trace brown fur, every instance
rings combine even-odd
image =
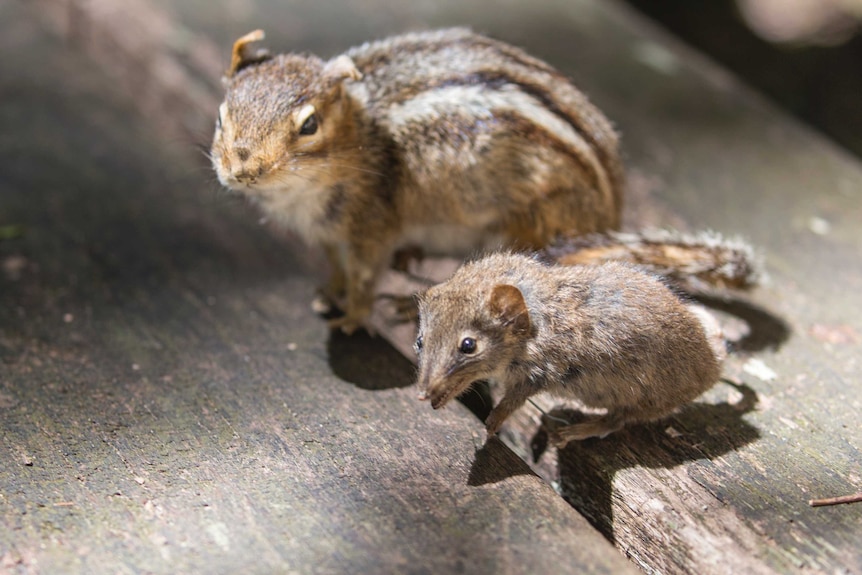
[[[348,330],[361,325],[370,311],[376,279],[395,251],[406,245],[420,245],[426,252],[460,256],[482,249],[504,246],[533,249],[543,247],[562,234],[584,234],[618,227],[622,200],[622,172],[617,137],[608,120],[559,72],[516,48],[460,28],[399,36],[359,46],[330,61],[293,54],[271,55],[250,51],[249,43],[261,38],[253,33],[239,40],[225,81],[226,92],[212,146],[212,162],[222,184],[257,201],[272,218],[294,230],[308,242],[324,246],[334,272],[328,294],[344,303],[346,316],[338,322]],[[299,134],[310,109],[319,124],[314,134]]]
[[[716,383],[726,351],[718,324],[705,309],[681,301],[664,283],[652,275],[627,264],[614,262],[591,266],[551,266],[524,255],[494,254],[461,267],[449,281],[429,289],[420,301],[420,323],[417,350],[419,357],[419,386],[437,409],[481,380],[500,384],[505,394],[486,422],[489,434],[495,433],[506,418],[531,396],[542,391],[579,401],[587,407],[607,410],[607,414],[555,431],[554,442],[563,446],[567,441],[606,435],[629,423],[649,421],[665,417]],[[467,338],[474,343],[465,354],[461,347]]]

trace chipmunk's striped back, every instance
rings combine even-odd
[[[375,281],[396,249],[416,245],[427,254],[466,255],[488,248],[539,249],[561,237],[616,229],[620,223],[622,178],[616,134],[603,114],[558,71],[518,49],[461,28],[392,37],[363,45],[326,61],[312,55],[271,54],[251,46],[264,37],[261,31],[252,32],[235,42],[213,141],[212,162],[221,183],[255,200],[269,215],[307,240],[324,248],[334,271],[328,291],[345,302],[346,316],[337,321],[347,330],[365,320],[372,306]]]
[[[561,73],[517,48],[460,28],[404,35],[362,45],[347,52],[364,78],[351,86],[351,93],[362,102],[368,114],[391,134],[397,148],[411,150],[407,160],[418,159],[422,165],[410,165],[411,173],[427,176],[418,185],[451,177],[452,166],[468,167],[483,163],[504,176],[511,169],[510,183],[516,189],[518,176],[530,171],[523,179],[534,184],[534,189],[521,192],[541,196],[562,193],[585,196],[574,200],[574,205],[585,207],[590,217],[580,218],[567,231],[588,231],[618,227],[622,190],[622,172],[618,157],[618,139],[608,120]],[[467,177],[466,201],[487,199],[481,188],[490,185],[498,195],[505,178]],[[566,177],[566,161],[572,166],[567,189],[540,190],[543,182],[555,179],[547,172],[554,170],[558,179]],[[505,154],[493,148],[495,143],[507,147],[504,162],[493,165],[485,158]],[[526,222],[539,228],[548,222]],[[550,184],[553,188],[566,187],[564,182]],[[549,162],[550,154],[561,156]],[[524,198],[528,204],[537,198]]]

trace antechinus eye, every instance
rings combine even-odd
[[[417,351],[422,349],[423,347],[423,338],[424,337],[420,336],[416,339],[415,346],[417,350]]]
[[[459,351],[464,354],[471,354],[475,352],[477,348],[477,343],[475,339],[468,337],[462,340],[459,347]]]

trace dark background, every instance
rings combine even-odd
[[[788,112],[814,127],[857,156],[862,156],[862,45],[858,22],[853,23],[851,18],[816,38],[798,38],[793,42],[771,42],[759,36],[745,21],[736,2],[729,0],[626,0],[633,6],[687,42],[736,72],[744,81],[776,102]]]

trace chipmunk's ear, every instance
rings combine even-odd
[[[530,332],[531,326],[529,315],[523,295],[517,287],[511,285],[501,284],[495,286],[492,290],[489,303],[490,312],[505,325],[510,326],[514,333],[524,336]]]
[[[265,35],[263,30],[257,29],[247,34],[236,40],[233,46],[230,66],[223,77],[224,82],[228,80],[245,67],[262,62],[271,58],[271,54],[265,49],[261,48],[256,50],[252,50],[250,44],[263,40]]]
[[[352,80],[358,80],[362,78],[362,74],[356,67],[352,59],[346,55],[341,55],[329,61],[324,65],[323,73],[323,77],[329,81],[335,83],[339,83],[343,80],[347,79]]]

